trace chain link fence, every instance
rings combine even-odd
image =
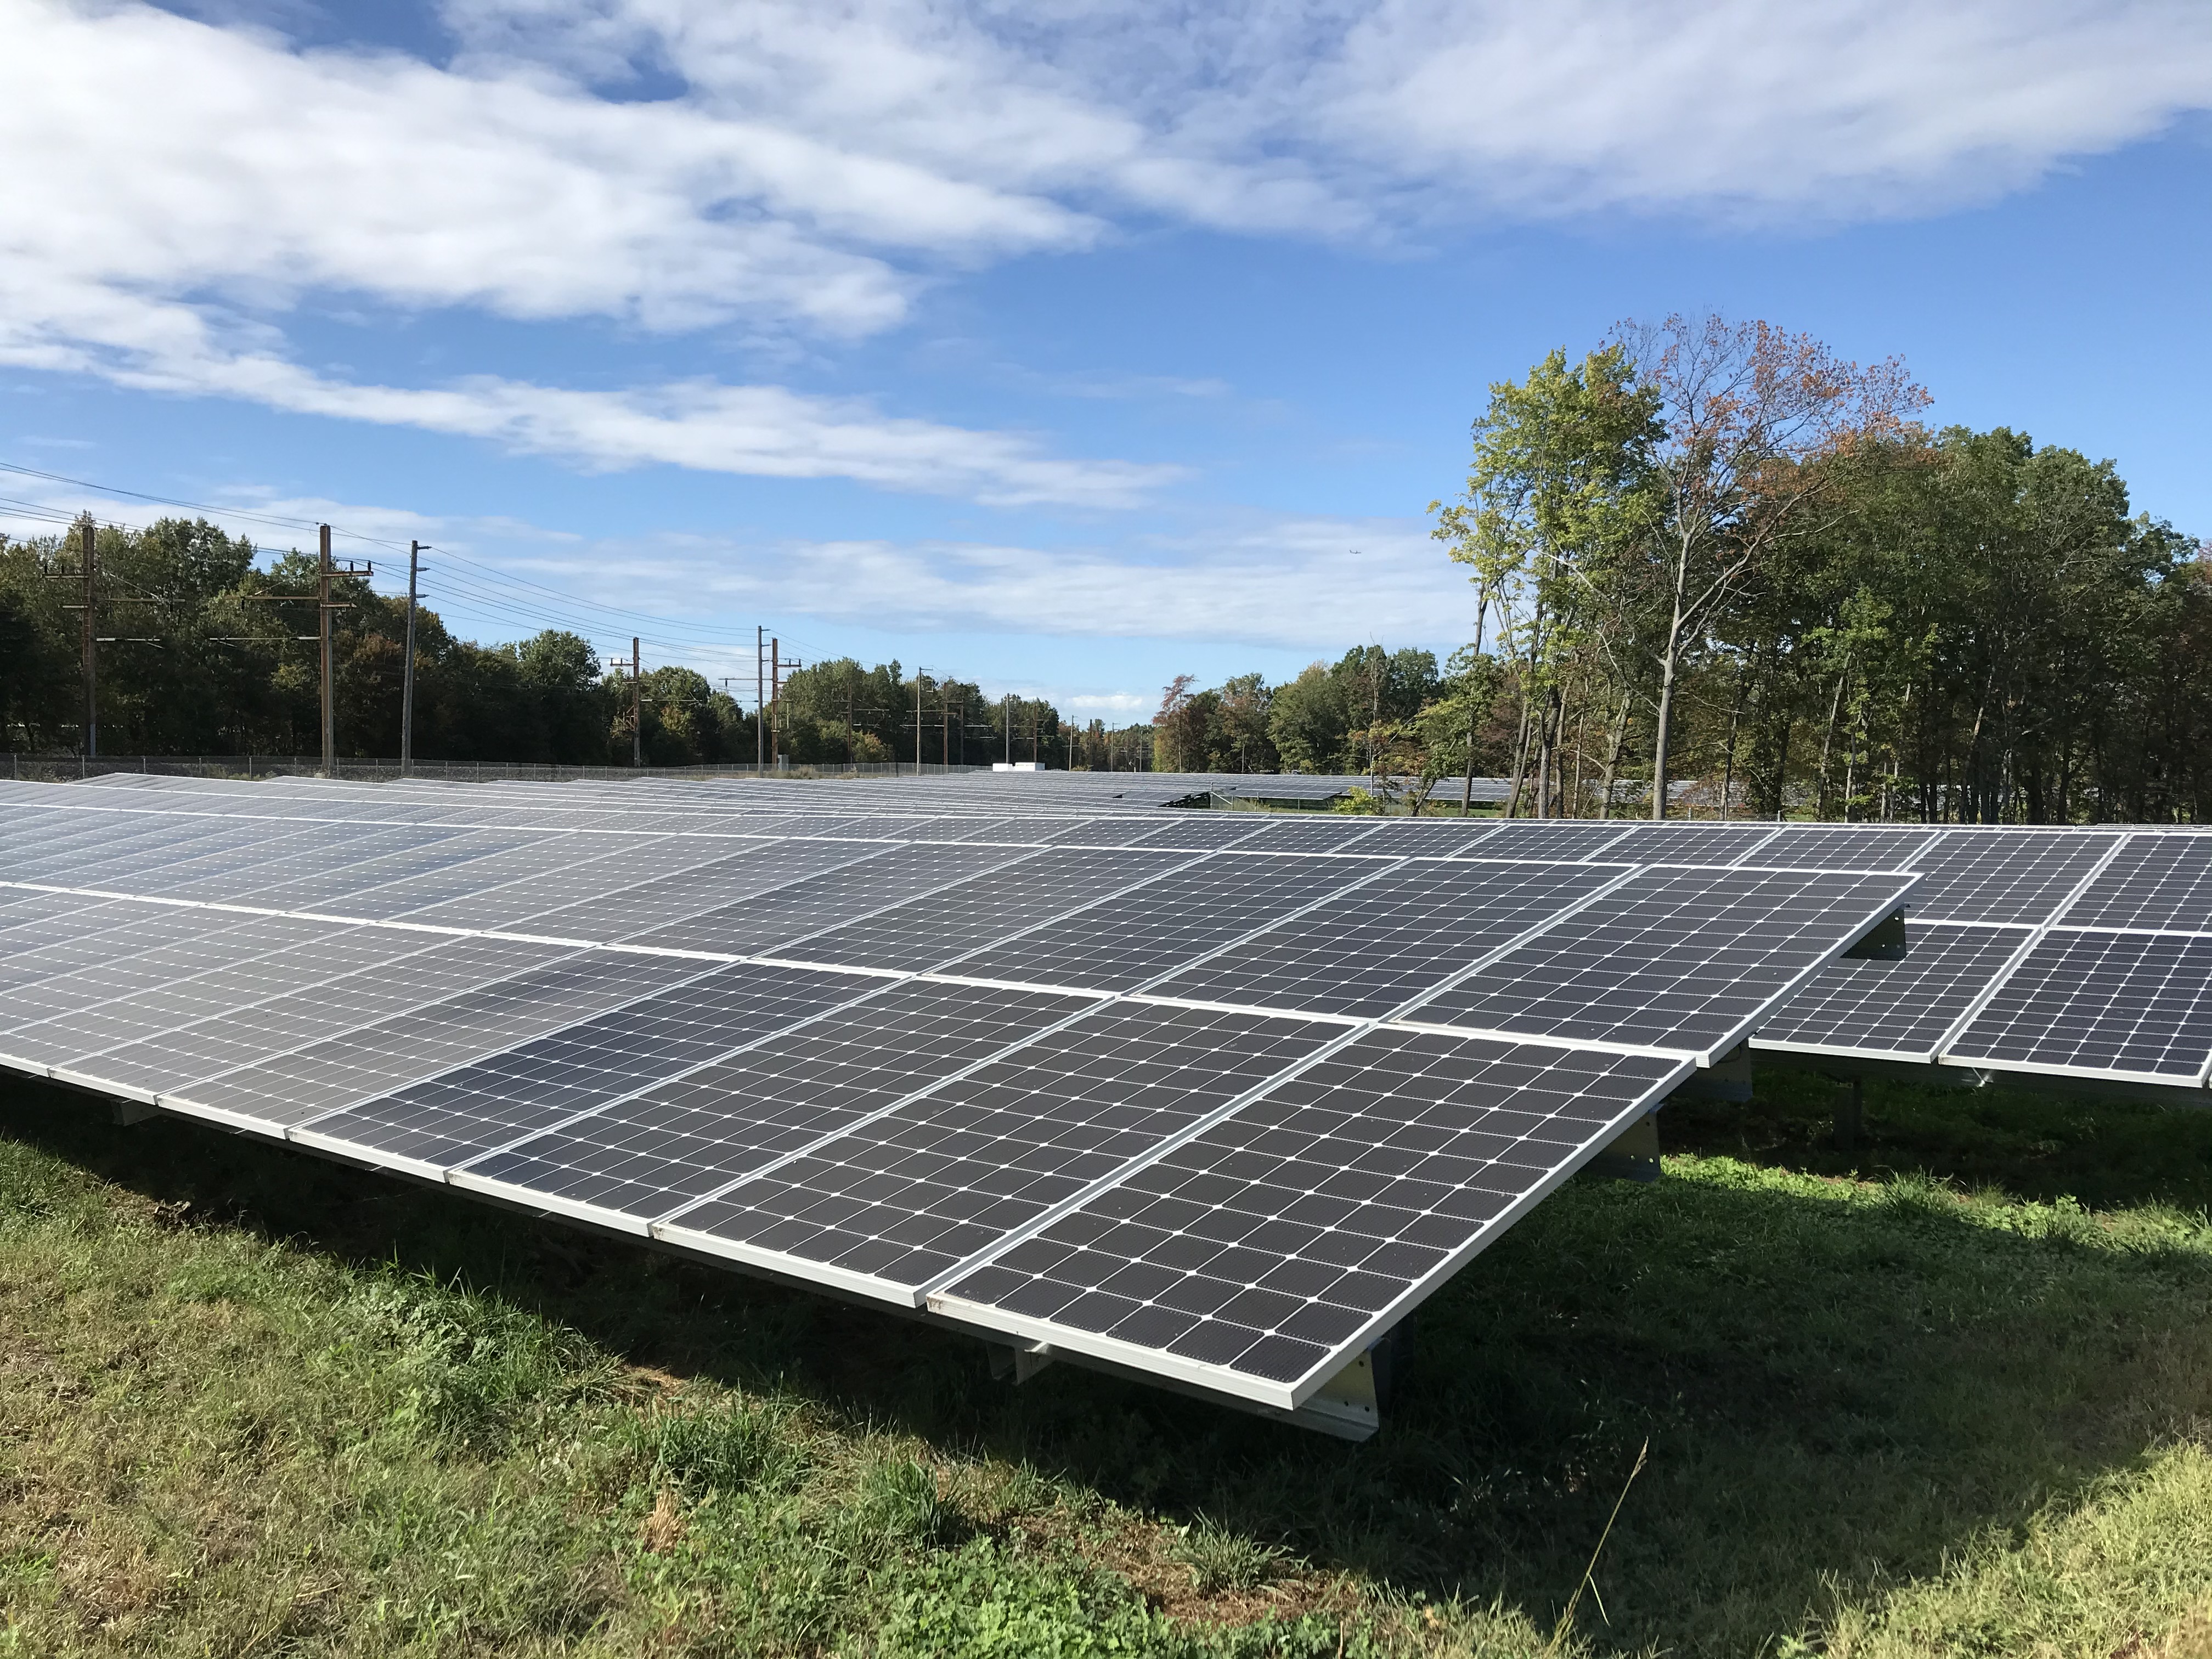
[[[989,767],[913,763],[787,765],[763,769],[748,765],[719,764],[678,767],[569,766],[546,763],[418,760],[412,762],[409,774],[417,779],[459,782],[607,781],[647,778],[803,778],[945,775],[989,771]],[[21,781],[62,781],[120,773],[212,778],[252,778],[326,774],[319,757],[271,755],[102,757],[9,751],[5,775]],[[326,775],[348,780],[389,781],[402,776],[398,759],[340,758]]]

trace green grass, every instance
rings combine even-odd
[[[1385,1433],[1356,1447],[1060,1365],[1020,1388],[994,1380],[975,1343],[188,1125],[110,1126],[99,1102],[31,1085],[0,1085],[0,1654],[1413,1655],[2212,1655],[2212,1117],[2026,1095],[1870,1085],[1857,1176],[1831,1145],[1832,1085],[1778,1074],[1750,1107],[1670,1107],[1667,1176],[1654,1186],[1577,1182],[1428,1304]],[[1568,1628],[1559,1625],[1637,1455],[1650,1449]]]

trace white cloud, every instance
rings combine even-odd
[[[820,134],[860,135],[875,149],[983,186],[1134,208],[1223,227],[1328,234],[1388,227],[1395,218],[1495,210],[1547,214],[1613,206],[1765,210],[1826,218],[1912,211],[2030,180],[2065,155],[2102,151],[2155,131],[2181,112],[2212,106],[2212,12],[2197,0],[1122,0],[1018,5],[1004,1],[854,0],[834,8],[784,0],[447,0],[446,15],[484,65],[547,64],[612,83],[641,65],[681,77],[696,105]]]
[[[1407,521],[1291,519],[1253,521],[1206,537],[1064,550],[951,542],[812,541],[744,545],[707,537],[665,535],[565,550],[506,549],[500,562],[540,581],[598,597],[612,597],[605,573],[616,569],[632,604],[686,603],[700,614],[764,615],[869,629],[896,617],[902,629],[1075,637],[1201,641],[1332,653],[1367,637],[1450,642],[1472,631],[1472,592],[1461,569],[1445,560],[1419,524]]]
[[[262,35],[217,29],[140,6],[82,8],[27,0],[0,11],[0,58],[39,66],[0,101],[0,149],[15,161],[0,204],[0,361],[158,391],[244,398],[277,409],[461,434],[604,467],[653,463],[779,477],[839,477],[994,502],[1126,505],[1172,470],[1053,459],[1029,437],[882,416],[863,403],[706,382],[590,392],[480,376],[429,389],[355,384],[301,368],[270,322],[306,292],[354,294],[403,307],[476,307],[524,319],[597,315],[665,330],[746,319],[861,333],[900,319],[914,278],[849,241],[965,258],[1082,244],[1096,225],[1048,200],[993,190],[796,132],[675,106],[612,104],[544,75],[459,76],[401,58],[295,53]]]
[[[428,388],[361,385],[301,368],[283,325],[300,303],[422,311],[462,308],[534,323],[588,318],[662,332],[719,328],[836,342],[901,324],[920,285],[953,270],[1021,254],[1079,252],[1144,217],[1253,233],[1382,239],[1445,223],[1621,209],[1822,220],[1917,212],[2029,182],[2069,156],[2112,149],[2212,105],[2212,7],[2192,0],[446,0],[462,53],[442,66],[390,52],[295,49],[276,33],[203,24],[129,0],[15,0],[0,10],[0,59],[26,66],[0,102],[0,362],[344,418],[406,423],[610,467],[654,462],[781,476],[841,476],[996,501],[1128,502],[1166,476],[1155,468],[1054,459],[1030,438],[896,418],[775,387],[692,384],[591,392],[483,377]]]

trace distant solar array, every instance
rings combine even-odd
[[[1347,1390],[1368,1348],[1460,1267],[1701,1068],[1720,1062],[1861,939],[1894,919],[1919,878],[1861,838],[1764,826],[1419,820],[1154,811],[1106,793],[1115,779],[982,775],[873,784],[358,785],[115,777],[87,786],[0,785],[0,1061],[21,1070],[947,1322],[980,1334],[1355,1431],[1374,1418]],[[1988,906],[2032,902],[1990,869],[1972,889]]]

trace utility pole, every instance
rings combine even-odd
[[[1010,767],[1012,763],[1012,693],[1006,693],[1003,703],[1003,722],[1005,728],[1005,758]]]
[[[923,769],[923,697],[924,673],[921,665],[916,665],[916,695],[915,711],[916,740],[915,750],[917,776],[921,776]]]
[[[333,568],[331,527],[327,524],[319,526],[319,634],[320,662],[322,775],[329,777],[335,770],[335,741],[331,586]]]
[[[348,561],[342,569],[331,554],[331,526],[325,524],[319,526],[319,602],[323,763],[322,776],[336,775],[333,616],[336,611],[353,608],[349,603],[333,600],[331,596],[333,579],[339,575],[365,576],[373,573],[370,562]]]
[[[762,653],[763,629],[757,624],[756,659],[756,688],[757,774],[764,770],[766,764],[766,727],[767,717],[764,689],[762,681]]]
[[[641,714],[641,641],[634,635],[631,669],[633,733],[633,766],[641,768],[643,764]]]
[[[83,583],[82,615],[82,669],[84,702],[83,729],[83,754],[88,758],[97,758],[97,641],[95,616],[97,560],[96,526],[88,513],[81,522],[81,563]]]
[[[400,736],[400,769],[403,779],[411,775],[411,742],[415,672],[416,629],[420,553],[425,546],[418,541],[410,541],[409,578],[403,672],[402,727]]]
[[[772,636],[769,642],[770,659],[769,681],[769,758],[779,769],[781,764],[780,751],[780,705],[781,672],[780,653],[780,639]]]

